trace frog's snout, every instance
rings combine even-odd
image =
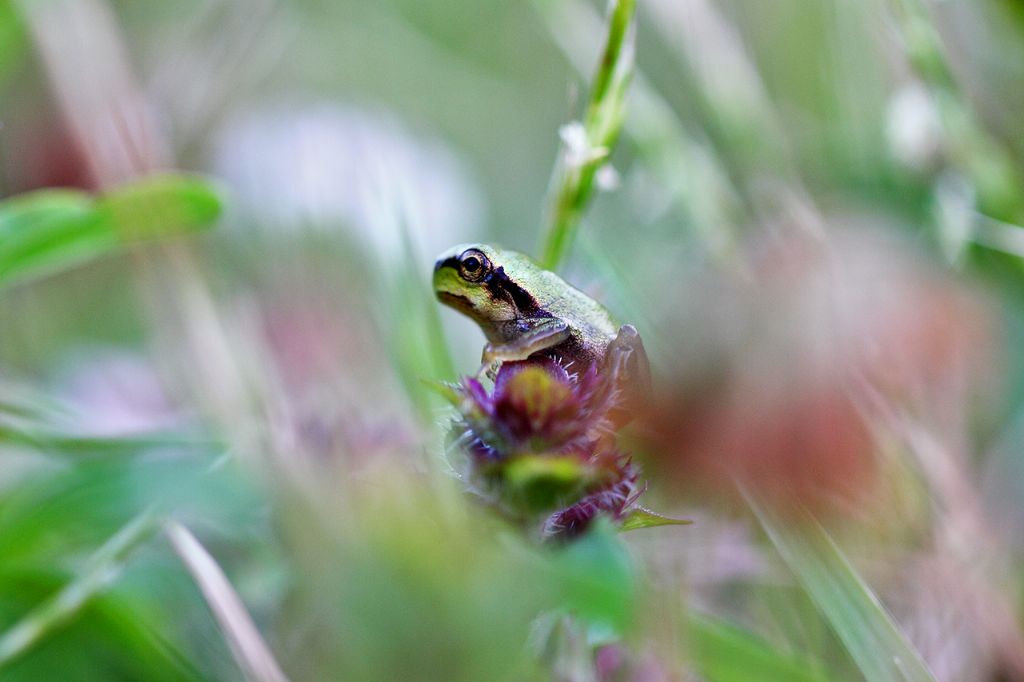
[[[447,271],[445,259],[439,259],[434,265],[432,276],[432,284],[435,294],[439,294],[443,290],[451,288],[450,275],[451,273]]]
[[[445,259],[440,259],[435,262],[433,269],[432,278],[435,288],[439,285],[440,281],[444,278],[444,274],[442,272],[446,264]]]

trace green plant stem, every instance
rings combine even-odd
[[[716,259],[727,263],[734,255],[737,227],[751,221],[749,200],[734,183],[728,172],[726,164],[715,149],[704,140],[689,133],[669,103],[644,76],[640,68],[635,68],[630,84],[630,115],[624,119],[622,133],[631,142],[639,160],[649,168],[653,177],[671,179],[664,187],[671,197],[673,209],[680,219],[680,225],[692,230]],[[552,39],[579,75],[584,76],[590,67],[589,43],[591,37],[600,29],[602,18],[586,0],[534,0],[534,6],[548,28]],[[607,255],[591,249],[590,259]],[[620,280],[619,287],[627,283]]]
[[[555,270],[561,265],[574,240],[584,211],[592,194],[597,172],[606,163],[617,140],[622,126],[626,95],[634,66],[635,28],[635,0],[615,0],[610,8],[606,43],[592,85],[589,100],[582,125],[587,149],[571,149],[564,141],[559,161],[552,178],[552,199],[541,251],[541,262],[548,269]]]
[[[147,511],[133,519],[102,545],[87,561],[81,573],[55,595],[37,607],[0,637],[0,668],[5,666],[63,624],[71,620],[87,605],[89,601],[112,583],[119,575],[129,554],[152,536],[157,527],[155,513]]]

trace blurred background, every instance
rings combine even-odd
[[[923,0],[637,0],[635,66],[621,134],[561,274],[639,329],[651,358],[656,400],[622,439],[644,470],[646,506],[696,523],[615,535],[605,528],[556,551],[517,534],[464,492],[444,440],[451,415],[427,384],[476,372],[483,336],[473,324],[434,302],[429,279],[435,255],[459,242],[493,242],[539,256],[557,161],[584,109],[606,34],[605,2],[461,0],[188,0],[166,4],[105,0],[0,0],[0,679],[557,679],[561,680],[1024,679],[1024,445],[1024,4],[1016,0],[958,3]]]

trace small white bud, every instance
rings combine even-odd
[[[570,167],[578,168],[595,160],[601,159],[607,156],[610,151],[605,147],[597,147],[591,146],[584,125],[578,121],[572,121],[559,128],[559,135],[562,141],[564,150],[563,152],[565,161]]]
[[[917,170],[924,170],[934,163],[941,150],[942,140],[942,131],[941,122],[934,103],[923,85],[915,81],[903,87],[892,96],[888,104],[886,119],[886,135],[894,157],[903,164]]]
[[[621,179],[619,173],[610,163],[606,163],[599,168],[595,176],[595,180],[597,188],[602,191],[609,192],[617,190],[621,184]]]

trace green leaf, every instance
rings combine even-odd
[[[624,518],[620,530],[625,531],[669,525],[691,525],[693,521],[685,519],[677,519],[658,514],[642,507],[636,506]]]
[[[97,200],[97,212],[104,225],[118,234],[122,241],[156,238],[206,228],[213,224],[221,213],[221,200],[207,181],[195,177],[173,174],[161,174],[147,177],[139,181],[115,189]]]
[[[581,537],[561,548],[556,565],[559,574],[564,604],[592,624],[599,624],[619,633],[623,632],[633,616],[637,588],[634,564],[625,546],[608,520],[601,518]]]
[[[778,650],[766,641],[754,634],[718,619],[692,612],[689,617],[690,651],[694,666],[701,677],[712,682],[746,682],[751,679],[766,682],[824,682],[828,679],[820,662]]]
[[[0,283],[46,274],[71,267],[111,250],[117,243],[116,235],[102,226],[97,218],[93,202],[85,193],[68,190],[41,190],[12,198],[0,203]]]
[[[866,679],[880,682],[899,681],[926,682],[934,680],[919,654],[910,644],[875,595],[865,583],[823,527],[807,512],[778,517],[748,493],[746,498],[773,544],[846,648]]]
[[[28,52],[26,48],[28,44],[25,28],[23,23],[9,0],[0,0],[0,82],[3,82]]]
[[[451,382],[426,379],[421,379],[421,384],[433,393],[439,396],[452,406],[457,407],[462,403],[463,399],[457,384]]]
[[[116,189],[96,199],[83,192],[71,190],[39,190],[0,202],[0,286],[62,271],[114,251],[125,244],[146,239],[164,237],[184,231],[194,231],[212,225],[220,213],[221,203],[215,191],[203,180],[187,176],[166,174],[152,177]]]

